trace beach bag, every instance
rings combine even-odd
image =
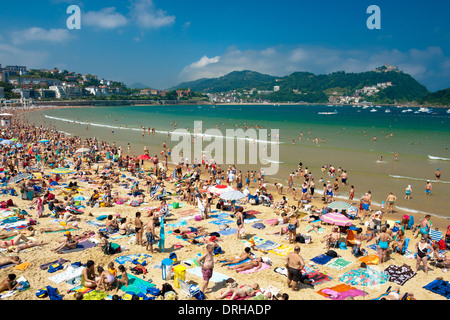
[[[51,265],[50,265],[47,270],[49,273],[53,273],[59,270],[63,269],[63,267],[61,263],[56,263]]]
[[[36,297],[40,298],[44,298],[48,296],[47,288],[45,286],[44,288],[38,289],[36,292]]]
[[[297,235],[296,238],[296,242],[303,243],[305,243],[305,238],[301,235]]]
[[[174,253],[170,253],[169,258],[170,259],[173,261],[173,265],[174,264],[178,263],[178,261],[176,253],[172,252]]]
[[[141,265],[137,264],[139,265],[134,266],[136,267],[130,268],[130,269],[133,274],[138,275],[142,274],[146,274],[147,271],[145,267]]]
[[[135,292],[128,291],[130,292],[125,292],[122,296],[122,300],[132,300],[135,294],[133,293]]]
[[[194,285],[190,285],[189,290],[190,293],[192,297],[196,298],[198,300],[205,300],[205,296],[203,292],[202,292],[198,286]]]
[[[138,264],[142,266],[144,266],[148,263],[147,262],[144,258],[140,257],[140,258],[133,259],[132,262],[132,263],[137,265]]]
[[[107,243],[103,248],[104,254],[109,255],[110,255],[121,252],[120,245],[115,243]]]
[[[180,207],[178,202],[174,202],[176,203],[173,203],[173,209],[178,209]]]
[[[329,250],[325,253],[328,257],[329,256],[333,258],[339,257],[338,256],[338,254],[333,250]]]

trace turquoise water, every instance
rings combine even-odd
[[[226,129],[232,129],[256,126],[260,128],[279,130],[279,156],[265,158],[273,160],[272,164],[279,163],[278,173],[267,178],[272,182],[279,180],[286,181],[289,173],[296,170],[299,162],[312,171],[319,193],[321,188],[317,180],[330,178],[320,170],[323,165],[328,164],[345,169],[349,175],[348,183],[355,186],[355,199],[370,189],[375,203],[381,203],[391,191],[398,197],[397,205],[412,212],[425,212],[444,217],[450,217],[446,209],[447,196],[450,191],[450,154],[447,150],[450,140],[450,116],[446,109],[431,109],[430,113],[416,113],[419,108],[410,108],[412,112],[403,112],[407,108],[385,107],[364,108],[349,106],[289,106],[258,105],[178,106],[144,106],[79,108],[47,110],[29,113],[29,121],[38,124],[50,124],[60,130],[85,137],[94,137],[120,145],[126,150],[129,142],[132,153],[140,154],[145,146],[154,154],[159,154],[164,140],[171,149],[177,144],[166,133],[174,131],[173,121],[177,121],[179,128],[194,129],[194,121],[202,121],[202,131],[218,127],[224,135]],[[440,182],[433,182],[432,196],[425,196],[424,189],[427,178],[434,181],[434,172],[438,167],[442,173]],[[262,165],[260,157],[256,165],[238,165],[238,169],[245,170],[249,169],[258,170]],[[413,189],[413,199],[404,200],[404,189],[409,183]],[[154,127],[157,131],[155,135],[143,134],[142,128]],[[340,189],[341,195],[347,199],[349,186]],[[258,141],[271,141],[271,137],[258,137]],[[267,144],[266,151],[274,150],[274,144]],[[318,112],[332,112],[336,110],[337,114],[324,115]],[[247,149],[254,143],[250,138],[247,142]],[[394,161],[394,152],[399,154],[398,161]],[[203,147],[211,143],[203,141]],[[382,155],[383,161],[377,162]],[[215,160],[220,154],[214,154]],[[386,108],[392,112],[386,113]]]

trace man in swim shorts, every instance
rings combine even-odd
[[[294,251],[289,253],[286,258],[286,267],[288,272],[287,281],[287,286],[291,288],[292,290],[296,290],[298,282],[302,280],[302,274],[301,272],[305,265],[303,258],[300,255],[300,248],[298,245],[294,247]]]
[[[214,245],[209,243],[206,247],[206,253],[203,255],[197,260],[200,266],[201,266],[202,274],[204,282],[201,288],[202,292],[205,293],[210,280],[213,274],[214,262],[213,253],[214,249]]]

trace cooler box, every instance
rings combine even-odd
[[[174,274],[174,283],[175,287],[180,288],[179,281],[178,281],[179,279],[183,281],[185,281],[186,270],[187,268],[182,265],[179,265],[173,268]]]
[[[162,274],[162,278],[163,280],[167,280],[171,279],[172,275],[173,260],[168,258],[167,258],[163,260],[162,260],[161,264]]]

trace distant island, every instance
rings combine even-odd
[[[27,106],[35,104],[54,104],[62,101],[67,105],[88,105],[92,102],[110,104],[126,101],[130,104],[152,103],[159,104],[195,103],[201,104],[208,103],[218,104],[223,103],[293,103],[300,104],[317,103],[338,105],[351,104],[418,105],[437,107],[450,106],[450,88],[435,92],[431,92],[410,75],[403,72],[394,66],[384,65],[371,71],[356,73],[349,73],[342,71],[318,75],[308,72],[295,72],[282,78],[248,70],[232,72],[219,78],[200,79],[182,83],[166,90],[156,90],[138,82],[128,87],[120,81],[101,79],[96,75],[72,72],[55,68],[51,70],[41,69],[29,69],[25,66],[8,66],[2,67],[0,63],[0,106]]]

